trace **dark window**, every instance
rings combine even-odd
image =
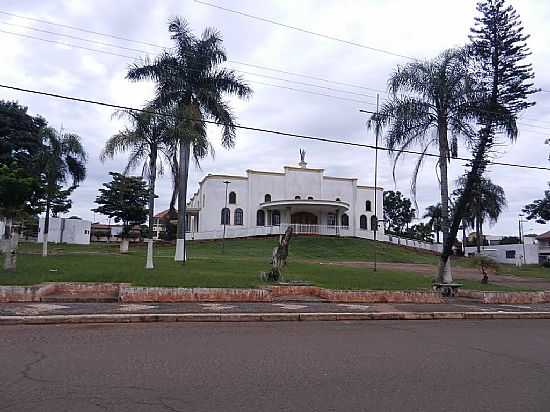
[[[378,219],[376,215],[372,215],[374,216],[371,216],[371,230],[376,231],[374,230],[378,230]]]
[[[336,201],[341,201],[341,199],[340,198],[336,198]]]
[[[271,202],[271,196],[270,194],[266,194],[264,197],[264,202]]]
[[[299,196],[295,196],[295,200],[299,200],[302,198]]]
[[[265,212],[262,210],[258,210],[257,213],[257,226],[264,226],[265,224]]]
[[[515,259],[516,255],[516,251],[514,250],[507,250],[505,251],[506,257],[506,259]]]
[[[329,226],[335,226],[336,224],[336,215],[331,213],[327,215],[327,222]]]
[[[229,201],[228,199],[229,204],[236,204],[237,202],[237,200],[236,193],[232,191],[232,192],[229,193]]]
[[[309,195],[308,200],[314,200],[314,199],[311,195],[310,197]]]
[[[229,225],[230,223],[230,210],[227,208],[223,208],[221,212],[221,224],[224,225]]]
[[[234,213],[234,224],[237,225],[243,225],[243,211],[241,208],[237,208]]]
[[[365,210],[367,211],[371,211],[372,209],[371,205],[371,201],[369,200],[368,199],[365,203]]]
[[[279,226],[280,224],[280,213],[277,209],[272,212],[272,216],[271,221],[272,226]]]
[[[342,224],[342,226],[349,226],[349,216],[347,214],[343,214],[341,218]]]
[[[367,228],[367,219],[366,215],[361,215],[360,218],[360,229],[362,229],[366,230]]]

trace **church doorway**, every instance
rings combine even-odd
[[[298,212],[291,215],[291,223],[293,224],[312,225],[316,225],[318,224],[318,220],[317,216],[309,212]]]

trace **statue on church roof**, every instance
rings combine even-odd
[[[299,165],[304,168],[308,165],[307,164],[305,161],[305,157],[306,153],[304,149],[300,149],[300,161]]]

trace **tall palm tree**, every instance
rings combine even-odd
[[[64,211],[70,207],[70,203],[67,199],[71,193],[86,176],[86,166],[87,156],[80,139],[78,135],[71,133],[65,133],[50,127],[45,127],[42,132],[42,140],[43,148],[40,155],[39,162],[43,171],[45,214],[44,230],[43,233],[43,248],[42,255],[47,257],[48,249],[48,237],[50,214],[53,210],[54,216],[60,211]],[[72,185],[67,189],[63,190],[62,187],[70,178]]]
[[[481,251],[481,247],[483,235],[483,224],[487,221],[491,224],[496,223],[507,203],[504,189],[500,186],[493,183],[489,178],[482,178],[475,182],[473,189],[473,195],[466,205],[468,212],[465,216],[464,221],[467,227],[474,227],[476,234],[476,243],[478,255]],[[466,181],[466,177],[464,176],[457,180],[458,187],[453,193],[457,197],[462,195]]]
[[[432,230],[436,235],[436,241],[439,245],[440,241],[439,233],[441,230],[441,218],[442,212],[441,203],[437,203],[436,205],[431,205],[426,208],[426,212],[423,216],[423,218],[429,218],[428,224]]]
[[[417,161],[412,177],[411,188],[414,198],[416,193],[416,178],[428,150],[432,146],[437,147],[439,154],[438,162],[439,170],[441,206],[441,228],[444,244],[448,236],[449,226],[449,196],[447,167],[451,157],[457,155],[458,137],[463,136],[469,143],[474,134],[469,122],[476,118],[471,103],[474,98],[475,80],[468,70],[467,54],[461,49],[451,49],[445,51],[433,60],[427,61],[417,61],[398,67],[387,83],[391,96],[389,100],[383,104],[378,115],[374,115],[370,123],[376,123],[387,130],[385,137],[386,144],[394,154],[394,178],[397,161],[406,150],[417,145],[422,147],[422,154]],[[448,282],[452,281],[449,265],[440,282]]]
[[[169,31],[175,43],[175,49],[165,51],[153,61],[145,60],[144,64],[136,64],[127,72],[127,78],[134,81],[145,80],[153,80],[156,84],[156,102],[165,107],[172,107],[179,118],[174,129],[174,136],[178,151],[178,235],[175,260],[186,262],[185,236],[186,197],[190,155],[192,151],[195,160],[199,160],[208,154],[210,147],[207,138],[205,121],[210,119],[219,123],[222,129],[222,145],[229,148],[234,146],[235,136],[235,119],[228,102],[224,99],[224,95],[234,95],[240,98],[251,96],[252,90],[244,81],[231,70],[219,66],[228,59],[223,48],[221,33],[208,27],[198,39],[190,30],[186,21],[177,17],[169,21]]]
[[[148,219],[149,243],[147,251],[146,269],[154,269],[153,254],[153,246],[152,242],[156,179],[158,174],[163,174],[163,158],[170,160],[171,150],[171,144],[169,140],[167,130],[169,126],[165,116],[157,115],[150,113],[155,110],[162,110],[151,105],[145,107],[146,112],[137,112],[129,110],[120,110],[114,114],[119,117],[127,117],[131,123],[131,127],[123,129],[108,139],[103,150],[100,155],[100,160],[104,161],[108,158],[113,158],[117,153],[126,152],[130,153],[128,161],[123,173],[126,174],[136,168],[141,166],[143,177],[148,179],[149,194],[148,207],[149,214]]]

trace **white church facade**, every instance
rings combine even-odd
[[[272,235],[283,233],[290,224],[295,234],[316,235],[345,236],[373,239],[376,226],[378,221],[377,239],[386,241],[381,220],[383,215],[383,189],[358,184],[358,178],[349,178],[326,176],[323,169],[309,168],[303,159],[299,167],[285,166],[283,172],[272,172],[247,170],[245,176],[209,174],[200,181],[198,190],[192,197],[187,207],[187,223],[188,239],[215,239],[224,237],[229,238]]]

